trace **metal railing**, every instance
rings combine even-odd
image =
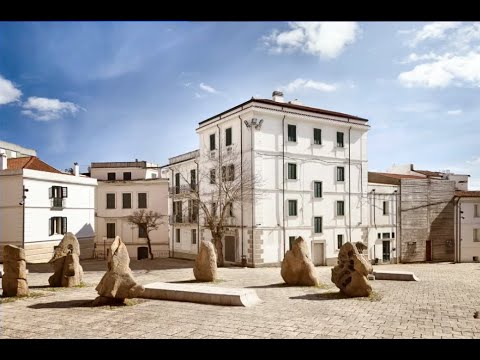
[[[189,185],[185,185],[169,187],[169,193],[170,195],[175,194],[175,195],[180,194],[184,194],[192,192],[197,190],[197,185],[193,184],[187,184]]]
[[[64,198],[52,198],[51,201],[51,208],[54,209],[63,209],[65,206],[64,202]]]
[[[198,218],[196,214],[189,215],[185,215],[180,214],[176,215],[170,215],[170,224],[176,223],[174,224],[184,223],[182,224],[197,223]]]

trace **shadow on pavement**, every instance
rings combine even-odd
[[[285,283],[277,283],[275,284],[264,285],[248,286],[244,287],[247,288],[279,288],[290,287],[294,287]]]
[[[64,308],[85,307],[92,307],[93,300],[70,300],[68,301],[60,301],[44,303],[40,303],[28,306],[28,308],[37,309],[58,308]]]
[[[290,299],[313,300],[331,300],[346,299],[350,299],[345,295],[344,295],[340,292],[324,292],[326,293],[305,294],[305,295],[290,297]]]

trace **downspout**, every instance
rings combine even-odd
[[[284,121],[286,116],[285,114],[282,120],[282,210],[283,232],[283,239],[284,255],[285,257],[286,249],[286,240],[285,219],[285,206],[286,208],[285,199],[285,177],[286,179],[285,170],[285,132]]]
[[[25,207],[26,197],[25,192],[27,191],[25,187],[25,185],[23,185],[22,204],[23,217],[22,218],[22,248],[25,249]]]
[[[458,253],[458,259],[460,263],[461,261],[461,249],[462,235],[461,231],[462,215],[461,204],[459,200],[459,236]]]
[[[241,185],[241,256],[242,266],[246,266],[246,260],[244,260],[244,228],[243,217],[244,213],[243,208],[243,118],[242,120],[239,114],[240,124],[240,159],[241,163],[240,163]]]
[[[395,252],[396,258],[396,262],[398,265],[399,261],[399,258],[398,253],[399,255],[398,248],[398,235],[399,237],[398,230],[398,191],[396,190],[394,191],[395,199],[394,197],[395,203],[395,246],[396,254]]]
[[[200,199],[197,199],[198,203],[196,205],[197,209],[197,254],[199,254],[200,248],[200,225],[199,210],[200,208],[199,203]],[[197,160],[196,164],[197,166],[196,181],[197,185],[196,183],[198,197],[200,197],[199,184],[199,163]]]
[[[175,227],[176,215],[175,213],[177,209],[175,208],[174,203],[175,190],[173,190],[172,193],[172,258],[175,258],[174,254],[175,234]],[[174,173],[173,169],[171,169],[172,177],[171,176],[172,181],[172,185],[174,185]],[[172,186],[172,190],[174,187],[175,186]]]
[[[253,162],[254,158],[253,151],[253,136],[254,128],[252,125],[250,129],[251,131],[251,165],[250,163],[251,171],[251,182],[250,186],[252,190],[252,231],[251,229],[252,235],[252,267],[255,267],[255,261],[254,254],[255,256],[254,231],[255,218],[254,209],[254,205],[255,207],[254,200],[253,179]]]
[[[351,242],[352,239],[351,234],[351,127],[352,129],[351,125],[348,132],[349,136],[348,142],[349,140],[348,157],[348,179],[349,187],[348,191],[349,209],[349,241]],[[347,120],[350,121],[350,119]]]
[[[223,174],[222,167],[222,163],[221,142],[221,131],[219,125],[217,124],[218,131],[219,137],[218,135],[219,163],[219,177],[218,175],[219,181],[219,196],[217,208],[217,214],[220,214],[222,211],[221,191],[222,183],[222,178]],[[217,234],[218,232],[218,221],[217,223]],[[222,242],[222,240],[220,237],[220,242]],[[222,243],[222,248],[223,248],[223,244]],[[222,254],[223,252],[223,250],[222,249]],[[216,248],[216,243],[215,246]]]
[[[454,245],[454,263],[458,262],[457,261],[457,253],[458,233],[458,208],[459,198],[455,198],[454,200],[455,218],[454,226],[455,230]]]

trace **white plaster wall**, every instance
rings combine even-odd
[[[480,261],[480,242],[474,241],[473,232],[474,229],[480,229],[480,217],[474,217],[474,205],[477,203],[480,209],[480,198],[461,198],[461,209],[463,212],[462,216],[464,217],[461,224],[461,262],[472,262],[474,256],[478,256]]]

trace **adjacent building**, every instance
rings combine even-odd
[[[4,141],[0,141],[0,152],[2,152],[7,155],[5,156],[8,158],[24,157],[31,156],[37,156],[37,154],[35,150],[23,147],[19,145],[11,143]]]
[[[153,211],[161,215],[159,228],[149,233],[154,257],[169,257],[168,230],[168,180],[161,178],[158,165],[144,161],[137,161],[131,162],[93,162],[90,167],[90,176],[98,180],[95,217],[97,233],[96,238],[96,256],[102,258],[106,257],[108,249],[117,235],[121,237],[127,247],[130,257],[136,259],[142,259],[148,257],[147,234],[139,227],[128,222],[128,216],[139,210]]]
[[[455,193],[455,232],[456,236],[455,253],[455,262],[476,262],[480,261],[480,191],[456,190]]]
[[[307,241],[315,265],[334,265],[337,261],[338,250],[345,241],[368,241],[368,229],[367,182],[367,144],[368,120],[357,116],[302,105],[297,100],[286,102],[281,92],[275,91],[272,99],[252,99],[200,122],[196,131],[199,136],[199,151],[187,155],[181,166],[192,172],[198,165],[198,179],[205,179],[204,173],[210,174],[210,180],[197,180],[201,197],[208,200],[216,188],[216,181],[231,181],[239,178],[243,183],[254,177],[260,180],[254,184],[255,196],[236,205],[230,211],[228,228],[223,240],[224,256],[227,263],[238,264],[245,256],[248,266],[260,266],[280,263],[295,237],[301,236]],[[171,230],[177,253],[196,253],[193,237],[195,222],[186,227],[174,215]],[[189,186],[188,176],[176,174],[183,171],[172,163],[180,163],[180,156],[170,159],[169,169],[171,186]],[[199,240],[211,240],[211,234],[201,219],[196,229]],[[211,211],[220,211],[222,204],[213,203]],[[236,154],[240,162],[228,161],[229,155]],[[175,195],[178,200],[180,194],[172,194],[169,201],[173,204]]]
[[[9,244],[25,247],[27,261],[32,263],[45,262],[49,261],[53,254],[54,248],[60,241],[66,232],[73,232],[79,241],[81,250],[81,258],[89,258],[93,256],[95,232],[95,189],[97,185],[97,180],[79,175],[79,166],[75,164],[73,174],[64,173],[58,170],[34,156],[12,157],[7,159],[6,150],[0,150],[0,254],[4,245]]]

